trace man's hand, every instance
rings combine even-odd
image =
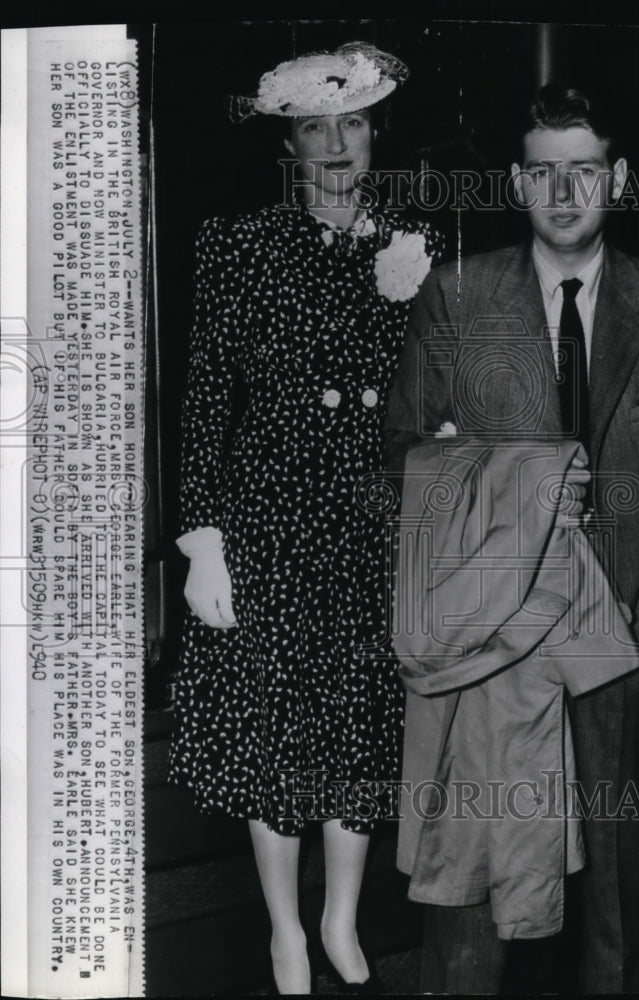
[[[558,506],[557,515],[557,522],[558,526],[564,526],[567,520],[579,517],[584,513],[583,502],[587,493],[587,486],[591,479],[591,475],[587,465],[587,458],[584,448],[580,447],[566,473]]]

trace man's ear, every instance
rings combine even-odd
[[[522,205],[526,203],[523,191],[522,182],[522,170],[519,164],[513,162],[511,165],[511,176],[513,181],[513,185],[516,197],[518,201]]]
[[[293,156],[295,155],[295,151],[292,143],[289,139],[285,139],[284,141],[284,145],[287,151]]]
[[[625,158],[619,158],[615,163],[613,167],[613,179],[612,196],[614,201],[617,201],[623,191],[627,177],[628,171],[628,166]]]

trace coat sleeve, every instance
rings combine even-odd
[[[230,442],[231,420],[240,380],[238,364],[238,319],[242,314],[242,268],[236,242],[219,220],[210,220],[202,226],[196,241],[194,320],[189,348],[187,382],[182,412],[182,444],[180,498],[180,528],[185,533],[208,527],[219,528],[221,515],[219,496],[220,479]]]
[[[406,339],[391,393],[386,429],[386,451],[387,467],[393,471],[402,471],[407,450],[440,430],[443,423],[455,423],[452,398],[453,364],[458,342],[458,332],[445,295],[440,277],[449,268],[440,268],[429,274],[417,295],[409,320]]]

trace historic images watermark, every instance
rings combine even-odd
[[[343,202],[345,196],[352,188],[356,191],[358,204],[363,209],[375,209],[383,205],[387,208],[401,211],[410,208],[425,212],[435,212],[447,209],[457,212],[477,211],[482,212],[513,210],[527,212],[533,207],[554,208],[550,193],[554,188],[560,161],[547,160],[542,168],[508,171],[497,169],[482,171],[463,169],[446,172],[435,169],[362,170],[351,173],[346,169],[330,171],[334,177],[334,190],[327,192],[320,182],[321,172],[327,167],[323,160],[309,160],[310,176],[302,176],[296,158],[281,158],[279,162],[281,173],[281,199],[278,207],[283,210],[291,210],[297,207],[299,194],[306,191],[306,204],[312,210],[331,208]],[[625,211],[639,208],[639,179],[633,170],[629,170],[619,198],[612,198],[611,170],[601,170],[593,176],[577,171],[570,174],[568,181],[569,195],[562,203],[563,210],[598,208],[614,211]],[[529,183],[525,205],[516,192],[522,178]]]
[[[422,820],[436,821],[446,815],[455,821],[546,820],[639,820],[639,789],[634,781],[629,781],[615,798],[612,781],[599,781],[593,789],[586,789],[580,781],[568,778],[563,770],[542,770],[536,778],[523,778],[511,783],[498,779],[481,782],[474,780],[454,780],[446,784],[431,777],[418,782],[390,779],[363,780],[353,783],[328,778],[329,771],[321,769],[282,769],[282,818],[293,819],[303,811],[308,820],[325,821],[330,819],[369,820],[379,818],[398,820],[405,819],[409,810]]]

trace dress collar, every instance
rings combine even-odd
[[[353,241],[360,237],[372,235],[376,233],[377,229],[374,221],[366,210],[362,211],[351,226],[345,229],[331,221],[319,216],[310,209],[307,209],[312,218],[319,222],[323,228],[321,233],[321,237],[326,246],[331,246],[336,239],[340,240],[346,237]]]

